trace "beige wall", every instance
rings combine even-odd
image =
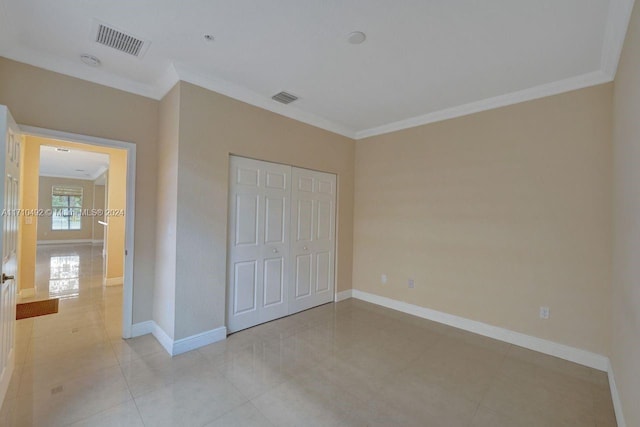
[[[108,149],[109,155],[109,169],[107,173],[107,184],[106,188],[107,196],[106,201],[108,210],[119,213],[118,214],[104,217],[108,225],[105,230],[106,234],[105,243],[105,248],[106,256],[104,273],[108,285],[119,285],[123,284],[124,275],[125,227],[126,217],[120,213],[126,212],[126,189],[127,161],[127,151],[120,149]]]
[[[93,205],[94,189],[93,181],[87,180],[71,179],[39,176],[38,203],[38,209],[52,209],[52,187],[55,185],[65,185],[83,187],[83,192],[82,205],[83,209],[92,209]],[[37,231],[37,241],[74,240],[92,240],[93,236],[93,222],[92,217],[88,216],[81,217],[81,230],[52,230],[52,216],[44,216],[38,218]]]
[[[101,184],[97,184],[93,183],[93,209],[100,210],[104,210],[106,206],[106,202],[105,185]],[[100,221],[104,221],[104,217],[97,216],[93,217],[92,230],[92,239],[94,242],[103,241],[104,237],[104,226],[98,222]]]
[[[157,101],[5,59],[0,57],[0,103],[8,106],[17,122],[22,124],[87,135],[132,142],[136,144],[137,150],[136,204],[133,319],[134,323],[152,319],[152,299],[155,269],[156,177],[156,144],[158,125],[158,105]]]
[[[180,83],[180,108],[177,195],[177,238],[175,339],[178,339],[225,325],[226,278],[228,171],[229,153],[335,173],[338,175],[338,214],[339,228],[337,240],[337,290],[349,289],[351,284],[354,141],[249,105],[187,83]]]
[[[156,283],[154,292],[153,319],[170,337],[174,338],[175,322],[176,257],[177,192],[180,97],[180,85],[178,84],[161,100],[159,113],[160,127],[157,153],[158,165],[157,170],[162,172],[158,174],[157,189],[156,268]]]
[[[614,243],[613,257],[614,260],[612,310],[613,315],[611,360],[627,426],[640,426],[640,322],[640,7],[636,1],[615,82],[614,91]]]
[[[354,259],[353,288],[607,355],[610,323],[611,171],[611,117],[612,85],[608,84],[357,141],[356,153]],[[551,319],[539,320],[539,306],[550,306]],[[388,274],[389,283],[382,285],[379,275]],[[407,279],[415,279],[415,289],[408,289]]]

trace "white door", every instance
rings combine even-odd
[[[291,167],[287,166],[232,156],[230,160],[230,175],[228,275],[229,279],[227,309],[228,315],[228,331],[233,332],[288,315],[288,280],[290,199]]]
[[[0,187],[0,199],[3,203],[3,214],[0,241],[2,257],[2,263],[0,301],[0,405],[4,399],[13,372],[15,360],[15,319],[16,295],[17,289],[15,277],[17,268],[18,217],[14,211],[18,209],[19,191],[19,169],[21,137],[19,129],[5,106],[0,106],[0,135],[4,136],[4,149],[0,150],[0,176],[4,176],[4,185]]]
[[[293,168],[292,175],[291,255],[292,259],[289,311],[290,314],[332,301],[334,296],[334,281],[336,176],[332,174],[297,168]]]

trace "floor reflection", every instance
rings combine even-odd
[[[79,255],[73,255],[69,256],[52,256],[50,260],[49,298],[57,297],[60,298],[72,298],[78,296],[80,283],[79,277],[80,265],[80,259]]]
[[[102,245],[78,244],[74,245],[39,245],[37,249],[35,284],[36,297],[22,298],[22,302],[52,298],[59,298],[69,300],[90,300],[102,298],[104,292],[102,280],[103,270]]]

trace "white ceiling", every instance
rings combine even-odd
[[[130,0],[126,2],[108,2],[101,0],[0,0],[0,55],[9,58],[158,99],[164,95],[179,78],[250,103],[347,136],[361,138],[613,80],[634,0],[406,0],[394,2],[386,0],[206,0]],[[144,58],[136,58],[95,43],[91,37],[95,19],[152,42]],[[300,97],[295,103],[284,107],[269,98],[283,89]],[[93,54],[103,60],[100,68],[87,67],[78,59],[81,53]],[[347,35],[354,30],[366,32],[367,40],[359,46],[346,43]],[[204,33],[216,36],[213,42],[204,41]]]
[[[94,180],[109,168],[109,155],[107,154],[71,149],[67,152],[58,152],[55,146],[41,146],[40,153],[40,164],[39,175],[90,180]]]

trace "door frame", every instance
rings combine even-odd
[[[125,227],[125,252],[122,314],[123,312],[122,337],[126,339],[132,337],[133,314],[133,286],[134,264],[135,189],[136,167],[136,147],[135,143],[65,132],[18,124],[24,135],[55,139],[66,141],[118,149],[123,149],[127,151],[127,158],[126,187],[127,191],[126,200]]]

